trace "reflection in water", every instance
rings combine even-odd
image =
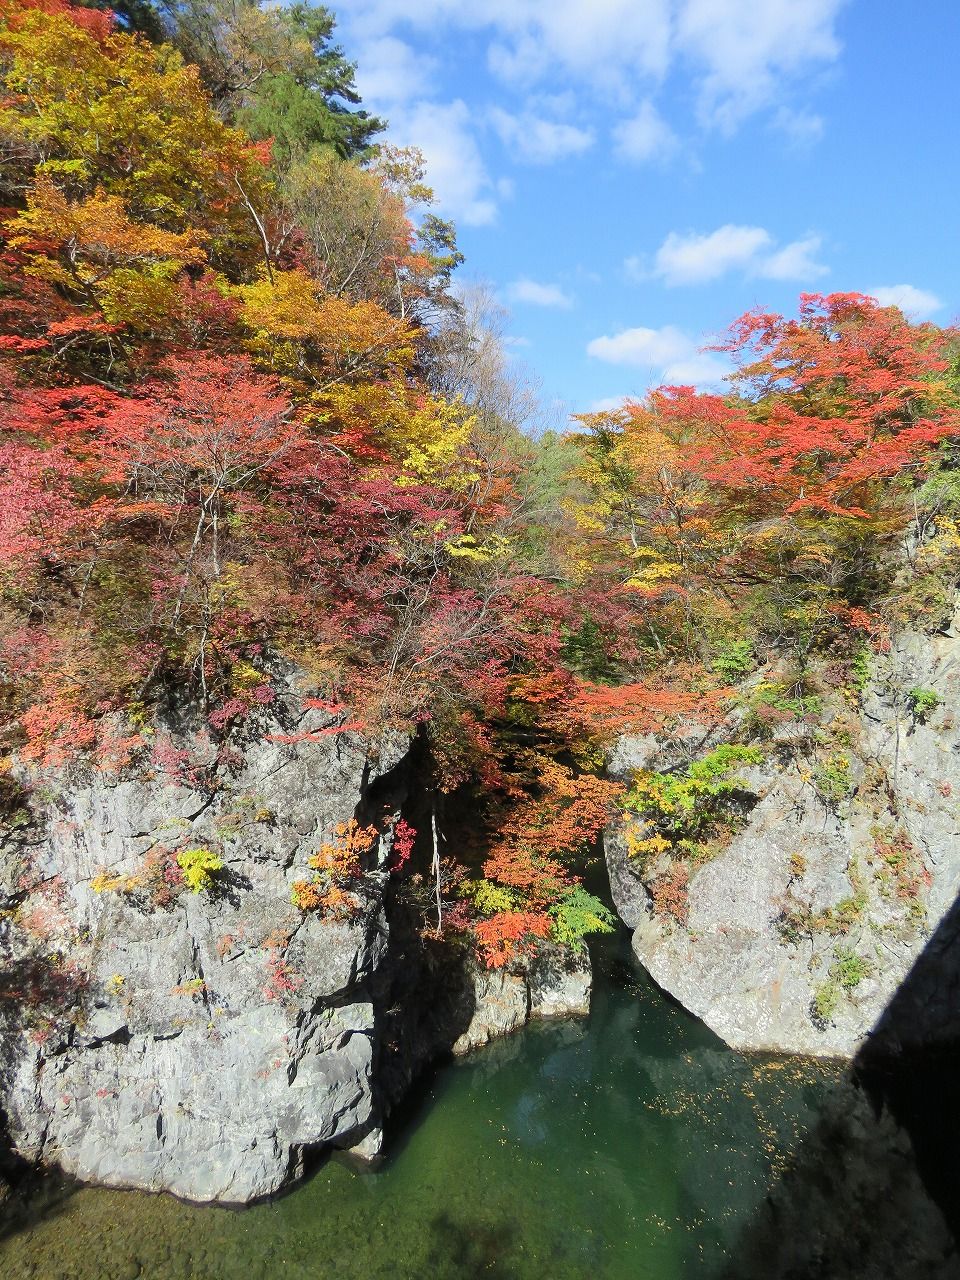
[[[378,1172],[359,1174],[332,1160],[305,1185],[280,1200],[241,1212],[185,1206],[167,1198],[82,1188],[60,1199],[22,1228],[0,1237],[0,1273],[8,1280],[88,1280],[137,1275],[165,1280],[256,1280],[315,1278],[491,1277],[611,1280],[654,1280],[738,1274],[736,1259],[774,1188],[836,1091],[839,1073],[833,1066],[735,1054],[638,976],[622,941],[609,941],[597,952],[598,982],[590,1022],[538,1026],[436,1073],[391,1145],[392,1156]]]

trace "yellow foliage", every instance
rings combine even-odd
[[[178,312],[180,297],[176,277],[179,272],[179,264],[157,264],[157,268],[141,271],[122,269],[111,273],[96,291],[104,319],[110,324],[123,324],[141,333],[155,333],[163,329]]]
[[[465,534],[444,543],[444,546],[450,556],[466,559],[478,563],[486,563],[505,558],[511,554],[513,544],[512,540],[501,535],[492,535],[480,544],[474,536]]]
[[[646,865],[650,865],[656,858],[672,849],[670,841],[658,834],[642,838],[637,833],[637,829],[631,825],[627,831],[627,839],[628,855]]]
[[[100,186],[89,198],[72,202],[47,178],[41,177],[27,196],[27,207],[6,225],[12,233],[8,242],[14,247],[26,245],[35,238],[51,241],[66,251],[72,265],[79,254],[101,264],[169,259],[183,265],[203,263],[205,255],[201,246],[202,234],[194,230],[178,234],[144,222],[133,222],[121,197],[107,193]]]
[[[403,467],[418,479],[448,482],[448,487],[465,488],[476,480],[475,470],[469,466],[465,469],[457,464],[465,459],[465,451],[470,439],[474,419],[465,416],[460,406],[444,402],[431,397],[421,397],[419,407],[394,426],[393,443]]]
[[[114,875],[102,871],[92,878],[90,884],[93,891],[99,895],[105,892],[126,891],[131,877],[120,875]]]
[[[666,560],[660,559],[652,549],[644,549],[637,553],[637,558],[644,558],[648,561],[639,572],[628,579],[626,586],[642,590],[672,585],[684,574],[683,565]]]
[[[272,281],[265,277],[239,290],[243,305],[242,318],[249,329],[270,338],[281,338],[303,341],[312,336],[320,297],[317,282],[303,272],[295,270],[287,272],[275,272]]]
[[[941,517],[937,521],[936,536],[922,546],[918,548],[916,555],[918,562],[925,564],[935,563],[960,551],[960,523],[954,520]]]
[[[456,491],[465,490],[479,478],[470,447],[475,421],[460,404],[447,402],[410,387],[404,378],[394,377],[380,381],[341,382],[327,388],[316,400],[319,421],[346,427],[362,426],[368,430],[374,442],[383,447],[403,469],[397,483],[402,485],[428,481]]]
[[[157,46],[117,30],[103,41],[95,38],[64,16],[37,9],[0,22],[0,54],[4,61],[7,96],[0,103],[0,133],[28,156],[39,158],[38,172],[80,195],[92,193],[98,186],[119,197],[133,217],[177,232],[197,223],[235,242],[252,243],[255,231],[236,185],[239,180],[256,203],[266,191],[265,169],[244,134],[225,125],[211,106],[195,67],[188,67],[169,45]]]
[[[251,692],[257,687],[269,682],[265,674],[249,663],[241,659],[233,663],[230,670],[231,686],[234,694],[242,696]]]
[[[395,318],[376,303],[368,301],[351,302],[341,298],[323,295],[317,282],[300,270],[275,272],[272,280],[265,277],[238,290],[244,323],[251,332],[251,347],[256,353],[271,360],[278,371],[294,378],[308,376],[324,385],[355,378],[404,373],[411,368],[414,353],[412,328],[405,322]],[[323,368],[307,375],[306,347]]]

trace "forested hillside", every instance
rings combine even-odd
[[[756,760],[786,724],[815,722],[822,695],[839,688],[854,703],[871,659],[904,624],[937,626],[948,609],[960,559],[960,489],[954,468],[960,421],[956,335],[855,294],[803,295],[797,317],[749,313],[734,324],[723,345],[738,369],[725,396],[665,387],[615,412],[582,416],[564,435],[524,433],[522,389],[483,307],[451,284],[461,260],[453,226],[434,213],[419,154],[377,143],[383,123],[363,113],[326,11],[196,3],[111,14],[55,0],[0,0],[2,251],[0,258],[0,731],[3,753],[42,773],[86,760],[102,771],[152,770],[202,786],[240,758],[267,708],[294,727],[304,707],[328,716],[321,733],[415,731],[428,741],[432,792],[476,795],[476,849],[452,849],[439,868],[429,927],[470,934],[488,966],[500,966],[547,938],[576,947],[585,933],[608,928],[605,908],[579,885],[575,864],[622,803],[639,817],[634,856],[660,859],[655,903],[680,918],[688,871],[734,820],[725,802],[738,762]],[[734,714],[739,731],[704,760],[673,773],[640,775],[629,792],[601,775],[606,747],[625,729],[683,736],[692,720],[717,724]],[[354,828],[315,855],[316,877],[294,887],[302,911],[348,915],[374,829]],[[222,865],[216,851],[172,847],[157,874],[173,893],[204,888]],[[193,753],[174,746],[163,728],[163,708],[188,702],[204,715]],[[843,747],[826,737],[812,748],[826,791],[844,786]],[[299,672],[299,706],[280,706],[290,668]],[[407,830],[398,844],[400,871],[418,833]],[[123,891],[104,867],[102,890]]]

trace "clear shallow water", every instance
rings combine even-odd
[[[377,1277],[471,1280],[475,1277],[621,1280],[669,1280],[717,1274],[736,1258],[738,1238],[816,1120],[819,1106],[838,1072],[833,1066],[737,1055],[653,988],[634,967],[622,937],[597,949],[594,1007],[589,1021],[536,1026],[435,1073],[393,1128],[387,1161],[376,1173],[358,1173],[336,1161],[327,1162],[304,1186],[277,1201],[242,1211],[191,1207],[162,1196],[55,1187],[30,1222],[0,1235],[0,1274],[7,1280],[123,1280],[139,1276],[167,1280],[372,1280]]]

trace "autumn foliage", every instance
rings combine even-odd
[[[749,313],[722,344],[738,369],[725,396],[667,387],[611,413],[586,415],[570,438],[561,502],[531,481],[544,454],[483,398],[460,392],[456,362],[476,355],[448,282],[459,258],[450,226],[431,214],[419,156],[385,147],[361,164],[325,151],[281,162],[268,140],[254,142],[215,108],[198,72],[173,49],[120,31],[109,14],[56,0],[0,0],[0,717],[3,748],[42,770],[85,755],[102,769],[155,768],[197,785],[236,756],[231,735],[257,732],[263,711],[277,706],[279,664],[303,673],[303,697],[288,719],[316,712],[308,727],[270,735],[284,750],[304,750],[327,734],[394,729],[427,737],[436,795],[476,788],[485,843],[477,866],[449,877],[448,917],[472,932],[485,963],[499,967],[603,925],[602,907],[581,888],[576,870],[619,804],[619,788],[598,776],[607,745],[623,730],[674,732],[722,720],[729,683],[745,653],[765,644],[790,647],[799,657],[840,637],[890,634],[876,604],[888,584],[883,558],[904,536],[915,495],[942,462],[960,422],[950,367],[953,336],[858,295],[804,296],[797,318]],[[318,852],[311,878],[293,887],[300,908],[349,916],[377,830],[351,827]],[[202,760],[184,759],[149,728],[154,707],[173,692],[200,710]],[[402,820],[394,833],[393,871],[414,876],[417,834]]]

